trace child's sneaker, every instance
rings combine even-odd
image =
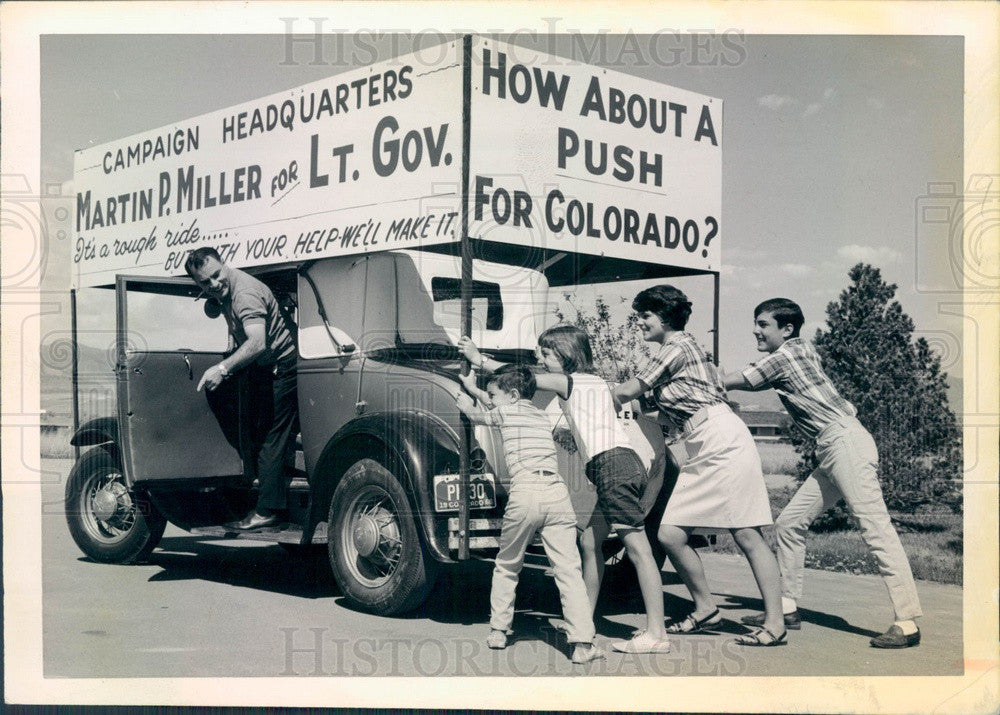
[[[571,660],[573,664],[585,664],[592,661],[605,658],[606,654],[604,650],[591,643],[579,643],[575,645]]]
[[[492,629],[486,640],[487,648],[494,649],[505,649],[508,644],[507,634],[503,631],[495,629]]]
[[[658,653],[665,653],[669,652],[671,648],[670,641],[665,637],[659,640],[655,638],[646,631],[642,630],[629,640],[612,643],[612,649],[619,652],[639,654]]]

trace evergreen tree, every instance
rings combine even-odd
[[[946,374],[941,371],[940,359],[923,338],[913,340],[914,324],[894,298],[898,286],[884,282],[879,269],[860,262],[848,272],[852,282],[827,309],[827,327],[817,331],[814,342],[826,371],[840,393],[857,408],[859,419],[873,435],[880,454],[879,475],[889,511],[907,513],[961,509],[961,438],[955,416],[947,401]],[[813,470],[815,445],[795,430],[793,440],[803,457],[801,468],[803,475]],[[825,518],[826,527],[841,526],[846,520],[844,510],[836,510]]]

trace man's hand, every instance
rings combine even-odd
[[[213,391],[224,381],[225,376],[218,365],[214,365],[206,370],[199,382],[197,386],[197,391],[201,391],[204,386],[209,391]]]

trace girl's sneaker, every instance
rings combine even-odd
[[[495,629],[492,629],[486,640],[487,648],[494,649],[505,649],[508,644],[508,639],[507,634],[503,631]]]
[[[670,652],[671,646],[670,641],[665,637],[659,640],[655,638],[646,631],[642,631],[629,640],[612,643],[612,649],[619,652],[639,654],[660,653],[666,653]]]

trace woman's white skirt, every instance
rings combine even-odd
[[[708,418],[684,435],[684,445],[689,459],[682,467],[675,487],[664,512],[662,523],[674,526],[731,529],[769,525],[773,523],[759,455],[752,437],[746,425],[737,415],[728,409],[714,411]]]

